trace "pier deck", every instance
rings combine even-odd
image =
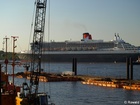
[[[120,78],[106,77],[93,76],[85,75],[64,75],[52,73],[41,73],[41,75],[39,77],[39,81],[44,82],[55,82],[70,81],[74,82],[75,81],[81,81],[82,84],[93,85],[106,87],[117,88],[122,88],[132,90],[140,90],[140,80],[129,80],[124,78]],[[30,79],[29,75],[30,73],[28,72],[24,73],[26,72],[22,73],[24,72],[20,73],[16,73],[18,74],[14,75],[18,78],[25,78]]]

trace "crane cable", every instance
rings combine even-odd
[[[30,45],[32,35],[33,31],[32,33],[33,29],[33,26],[35,14],[35,12],[36,0],[34,2],[34,7],[33,12],[31,25],[30,34],[28,47],[28,51],[29,51]]]
[[[50,41],[50,0],[48,0],[48,32],[47,30],[48,34],[47,32],[48,36],[48,44]],[[48,56],[48,62],[49,60],[48,65],[48,72],[50,73],[51,66],[50,65],[50,56]],[[48,81],[49,85],[48,83],[49,87],[49,95],[51,96],[51,83],[49,82]],[[52,103],[51,97],[50,98],[50,102]],[[49,48],[50,50],[50,46],[49,44]],[[48,53],[49,53],[49,52],[48,51]]]
[[[33,23],[35,15],[35,12],[36,0],[34,1],[34,5],[33,14],[32,16],[31,25],[29,39],[27,52],[28,54],[30,51],[30,44],[32,35],[33,27]],[[25,65],[26,65],[26,66],[30,64],[30,60],[29,59],[31,58],[27,58],[27,61]],[[26,79],[25,77],[24,82],[26,82],[27,78]]]

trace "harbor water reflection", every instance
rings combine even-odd
[[[118,88],[112,88],[102,87],[91,85],[84,85],[80,83],[82,82],[51,82],[47,83],[41,82],[40,83],[39,91],[44,91],[48,92],[51,97],[51,101],[57,105],[126,105],[130,103],[128,102],[136,102],[134,101],[140,102],[140,91],[133,90],[135,91],[126,90]],[[109,77],[126,78],[126,64],[124,63],[78,63],[77,68],[77,74],[82,75],[89,75],[100,76]],[[70,71],[72,68],[72,64],[70,63],[54,63],[48,64],[50,63],[44,63],[43,67],[45,68],[44,71],[49,72],[62,73],[60,72],[66,71]],[[140,79],[140,66],[134,66],[134,78],[135,80]],[[23,79],[15,78],[15,83],[21,85],[21,83],[25,80]],[[15,69],[15,72],[20,72],[24,70],[25,69],[17,66]],[[9,73],[13,71],[9,69]]]

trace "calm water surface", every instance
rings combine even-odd
[[[91,85],[84,85],[80,83],[82,82],[54,82],[46,83],[40,82],[39,92],[40,91],[46,91],[51,97],[51,101],[55,103],[57,105],[131,105],[133,104],[129,102],[138,102],[134,104],[136,105],[140,105],[140,91],[132,91],[116,88],[110,88],[102,87]],[[78,74],[83,75],[90,75],[99,76],[112,77],[125,78],[126,76],[126,64],[124,63],[115,63],[117,64],[111,63],[78,63],[77,67],[78,73]],[[45,63],[41,66],[46,69],[43,70],[49,72],[51,72],[60,73],[64,71],[71,71],[72,67],[72,64],[70,63],[55,63],[47,64],[49,63]],[[135,80],[140,79],[140,66],[134,66],[134,78]],[[25,71],[24,70],[24,68],[19,66],[16,66],[15,68],[15,72]],[[16,84],[21,85],[24,80],[25,79],[19,79],[15,78],[15,82]],[[11,67],[9,65],[9,73],[12,73]]]

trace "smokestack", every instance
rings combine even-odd
[[[92,37],[89,33],[89,39],[93,40],[92,39]]]
[[[85,38],[89,37],[89,33],[83,33],[83,39],[87,39]]]

